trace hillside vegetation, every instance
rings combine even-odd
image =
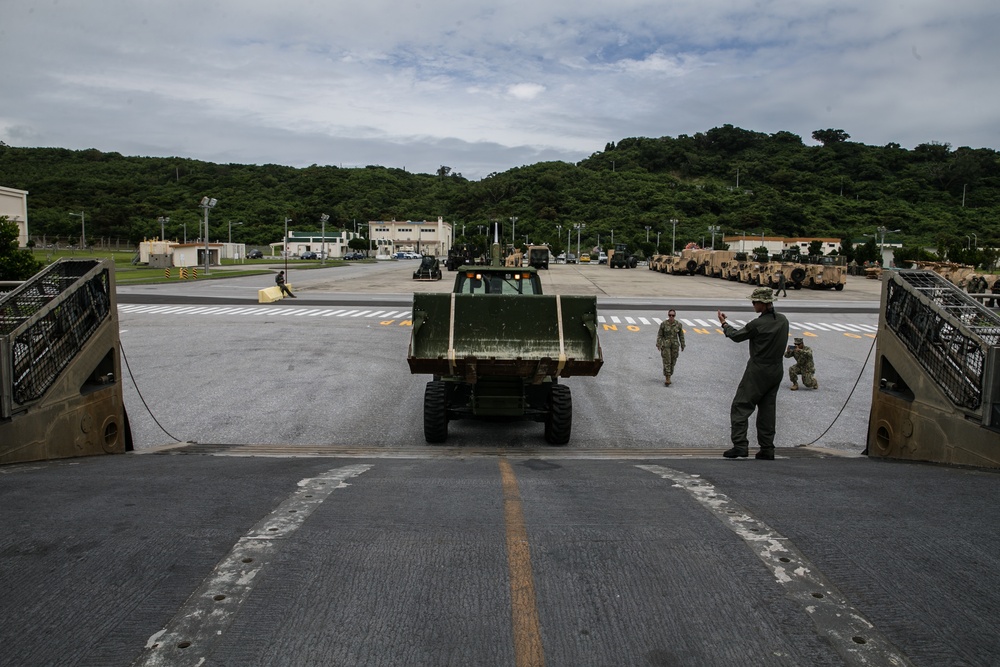
[[[513,217],[518,241],[549,242],[563,247],[569,231],[574,248],[580,223],[582,246],[608,245],[613,237],[652,253],[659,232],[659,250],[670,252],[676,219],[676,249],[690,242],[709,242],[712,226],[733,234],[859,238],[885,227],[887,240],[941,248],[941,254],[956,261],[983,261],[974,248],[1000,247],[1000,157],[994,149],[957,148],[935,141],[908,150],[895,144],[878,147],[852,142],[844,130],[817,130],[812,137],[823,144],[808,146],[793,133],[762,134],[728,125],[690,136],[621,139],[577,164],[551,162],[519,167],[472,182],[444,165],[436,174],[414,174],[392,168],[217,164],[182,158],[132,157],[98,151],[0,146],[0,185],[28,190],[31,236],[79,238],[79,220],[68,213],[86,211],[88,241],[101,237],[134,243],[161,234],[157,217],[168,215],[167,238],[179,238],[186,223],[188,240],[198,238],[202,212],[197,203],[206,195],[220,201],[210,214],[211,238],[225,240],[233,221],[233,240],[259,246],[281,239],[286,216],[295,231],[319,230],[321,213],[332,216],[326,228],[366,231],[368,220],[435,220],[439,215],[455,225],[457,236],[484,234],[491,220],[503,220],[508,240]]]

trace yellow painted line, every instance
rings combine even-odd
[[[544,658],[530,556],[530,551],[517,480],[507,459],[501,458],[498,462],[502,480],[508,561],[510,573],[510,583],[515,664],[519,667],[543,667]]]

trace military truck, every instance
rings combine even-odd
[[[440,280],[444,277],[440,267],[440,261],[435,257],[426,255],[421,258],[420,266],[413,274],[413,280],[422,280],[426,281],[433,280]]]
[[[461,266],[474,264],[479,253],[475,245],[464,243],[457,243],[449,249],[447,258],[445,263],[448,271],[455,271]]]
[[[804,277],[800,282],[811,289],[835,289],[839,291],[844,289],[846,282],[846,257],[840,256],[810,256],[804,262]]]
[[[568,376],[596,376],[604,362],[598,338],[596,296],[543,295],[537,268],[501,267],[498,246],[489,267],[461,266],[452,293],[414,293],[412,312],[412,328],[407,360],[411,373],[433,375],[424,392],[423,420],[424,436],[427,443],[442,443],[447,439],[449,421],[460,419],[520,419],[544,422],[544,437],[551,445],[564,445],[570,440],[572,423],[572,399],[570,389],[559,381]]]
[[[548,246],[533,245],[528,247],[528,265],[534,268],[547,270],[549,268],[550,254]]]
[[[617,243],[609,253],[608,264],[610,268],[636,268],[638,261],[637,257],[631,254],[628,249],[627,244],[621,243]]]

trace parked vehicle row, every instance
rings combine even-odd
[[[846,258],[841,256],[802,256],[789,253],[781,255],[759,256],[731,251],[698,249],[685,249],[678,255],[654,255],[647,264],[650,270],[673,275],[693,275],[698,274],[756,285],[776,288],[781,284],[783,275],[786,288],[797,289],[801,288],[842,290],[846,283]]]

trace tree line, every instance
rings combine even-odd
[[[29,220],[32,237],[80,238],[80,219],[69,213],[86,213],[88,237],[121,238],[133,243],[160,235],[159,217],[170,218],[164,229],[167,238],[199,239],[203,212],[197,204],[205,195],[219,200],[210,213],[210,239],[227,240],[231,222],[234,241],[261,246],[282,239],[286,217],[294,231],[320,230],[320,215],[330,215],[327,228],[366,232],[368,220],[431,220],[443,215],[463,241],[482,242],[493,224],[501,224],[505,243],[549,243],[558,249],[580,247],[609,246],[612,238],[647,254],[681,249],[689,243],[710,246],[713,230],[718,248],[723,234],[882,240],[906,244],[905,254],[920,254],[931,246],[941,259],[980,264],[992,261],[987,248],[1000,247],[1000,157],[995,149],[959,147],[933,141],[908,149],[894,143],[875,147],[851,141],[844,129],[815,130],[811,146],[791,132],[761,133],[726,125],[697,134],[655,138],[633,137],[611,142],[579,163],[545,162],[514,168],[473,182],[444,164],[431,175],[374,165],[352,169],[314,165],[302,169],[278,165],[218,164],[176,157],[131,157],[104,151],[0,146],[0,184],[29,191]]]

